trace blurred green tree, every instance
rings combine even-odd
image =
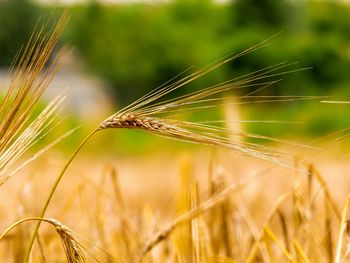
[[[221,10],[211,1],[202,1],[196,0],[188,1],[178,0],[166,5],[153,5],[137,4],[122,6],[105,6],[95,2],[83,7],[78,7],[73,10],[73,17],[68,36],[76,44],[92,70],[97,72],[110,81],[116,92],[120,103],[125,104],[142,95],[147,91],[167,81],[180,72],[192,65],[202,66],[223,55],[218,51],[223,49],[217,45],[217,26],[222,24],[220,14]]]
[[[0,3],[0,66],[6,66],[10,65],[16,53],[21,47],[25,43],[27,42],[33,30],[35,24],[39,17],[41,13],[40,7],[36,4],[28,0],[1,0]]]
[[[206,86],[283,61],[300,61],[299,67],[313,67],[313,69],[294,74],[290,77],[286,76],[281,84],[270,88],[266,92],[277,95],[286,94],[325,94],[342,87],[349,81],[348,43],[350,37],[349,25],[346,21],[350,11],[349,5],[340,2],[328,1],[311,1],[299,2],[284,0],[236,0],[228,4],[219,5],[211,0],[175,0],[165,4],[102,5],[94,2],[88,6],[78,6],[74,8],[69,37],[77,47],[91,69],[110,81],[120,103],[126,104],[190,66],[202,66],[228,54],[241,51],[281,31],[285,32],[268,47],[238,59],[207,77],[197,82],[197,86]]]
[[[261,26],[274,27],[274,28],[284,26],[287,24],[292,14],[291,9],[292,5],[286,0],[234,0],[231,5],[231,9],[233,10],[235,21],[239,26],[248,26],[253,24]]]

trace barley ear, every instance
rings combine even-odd
[[[67,263],[83,263],[87,262],[86,257],[84,253],[82,245],[76,240],[71,230],[60,222],[55,219],[47,218],[34,217],[30,217],[19,220],[6,229],[0,236],[0,241],[13,229],[19,225],[25,222],[33,221],[37,221],[41,222],[42,221],[50,224],[55,227],[56,231],[59,235],[61,241],[66,255]]]
[[[58,109],[65,97],[60,96],[55,99],[37,116],[34,115],[34,110],[37,103],[41,96],[46,90],[62,64],[62,59],[67,50],[63,48],[54,56],[51,64],[49,62],[63,29],[68,19],[68,13],[65,11],[61,18],[55,27],[47,34],[43,33],[46,29],[45,26],[38,27],[31,37],[27,45],[17,54],[9,73],[9,78],[5,83],[6,94],[0,103],[0,185],[7,181],[14,173],[9,170],[19,158],[41,138],[45,133],[46,128],[52,123]],[[30,122],[30,118],[35,120]],[[36,158],[30,158],[31,161]],[[28,160],[23,163],[28,163]]]
[[[58,221],[54,219],[48,219],[47,221],[53,225],[54,225],[56,230],[60,237],[66,256],[68,263],[84,263],[86,262],[86,258],[83,252],[82,247],[75,238],[69,228]]]

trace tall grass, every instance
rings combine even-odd
[[[111,128],[130,128],[139,129],[151,132],[174,139],[217,146],[235,151],[244,154],[281,164],[285,164],[284,159],[289,156],[275,149],[251,143],[246,143],[231,141],[227,134],[258,138],[268,139],[278,141],[278,139],[272,138],[234,131],[228,131],[220,127],[205,124],[182,121],[161,117],[155,117],[155,115],[159,115],[172,113],[180,111],[189,111],[205,109],[217,107],[222,98],[217,96],[231,90],[253,87],[257,90],[239,98],[244,102],[249,103],[267,103],[274,101],[291,101],[309,99],[315,97],[296,97],[292,96],[282,97],[256,96],[258,92],[278,82],[275,78],[283,74],[294,72],[301,69],[291,70],[284,70],[294,64],[284,62],[244,75],[204,89],[174,98],[162,100],[166,95],[180,88],[206,74],[231,61],[265,46],[269,43],[271,39],[267,39],[237,54],[229,56],[199,70],[183,78],[165,84],[157,88],[101,122],[81,143],[71,156],[54,183],[39,217],[43,218],[56,189],[66,171],[73,160],[82,148],[93,136],[96,132]],[[30,242],[29,249],[26,255],[26,262],[28,262],[30,253],[39,229],[41,221],[39,221]]]
[[[349,201],[345,203],[342,214],[321,174],[310,164],[305,165],[305,160],[295,161],[293,154],[275,148],[246,141],[240,138],[254,138],[295,145],[307,148],[308,146],[296,143],[235,130],[228,130],[220,121],[190,122],[178,117],[183,113],[214,108],[228,103],[226,93],[238,89],[254,88],[254,91],[234,98],[233,104],[287,102],[318,98],[307,96],[260,96],[259,92],[278,82],[281,75],[301,70],[292,68],[294,63],[282,62],[207,88],[176,97],[168,97],[172,92],[207,74],[228,62],[268,45],[272,39],[267,39],[235,55],[231,55],[182,78],[178,77],[152,91],[104,120],[83,140],[65,164],[51,188],[39,216],[27,218],[17,221],[0,235],[0,240],[4,240],[11,230],[27,221],[37,221],[23,262],[29,262],[33,247],[41,222],[46,222],[54,226],[61,239],[67,262],[85,262],[87,249],[77,239],[71,230],[56,220],[46,218],[46,211],[57,188],[68,168],[84,145],[99,131],[118,128],[142,130],[173,139],[213,146],[230,150],[237,153],[271,162],[290,169],[295,173],[292,190],[281,195],[266,216],[259,215],[263,222],[259,226],[255,221],[255,207],[246,205],[244,201],[234,196],[256,181],[257,175],[228,183],[224,177],[214,178],[212,173],[208,183],[209,191],[203,193],[200,182],[191,178],[191,173],[188,167],[181,172],[183,180],[179,194],[178,214],[165,226],[154,231],[145,239],[140,231],[150,226],[154,214],[148,213],[148,220],[139,216],[134,220],[128,215],[127,207],[123,204],[121,191],[115,172],[110,179],[113,184],[120,227],[106,234],[104,218],[99,217],[97,227],[99,234],[99,240],[105,248],[101,248],[97,245],[91,246],[103,251],[106,262],[258,262],[263,261],[322,262],[325,257],[330,261],[343,262],[348,253],[344,248],[344,236],[348,233],[347,213]],[[61,65],[57,60],[44,72],[44,68],[68,19],[66,11],[48,36],[43,35],[44,28],[39,28],[37,36],[34,34],[14,70],[14,75],[1,107],[0,149],[3,162],[0,172],[1,184],[13,174],[8,172],[8,167],[41,136],[46,127],[54,121],[55,112],[64,98],[58,96],[21,134],[20,132],[31,115],[35,104],[48,86]],[[315,209],[315,200],[319,200],[320,194],[324,199],[324,209]],[[116,245],[113,256],[105,251]],[[103,203],[99,202],[97,211],[100,216]],[[133,221],[139,221],[142,227],[135,226]],[[316,183],[320,192],[314,193]],[[338,241],[334,241],[334,235],[337,231]],[[113,235],[114,240],[110,241],[109,235]]]
[[[22,167],[38,157],[42,153],[53,145],[51,145],[40,151],[32,158],[12,169],[17,160],[43,136],[48,132],[48,128],[54,123],[57,112],[65,97],[62,94],[55,99],[43,110],[39,116],[35,116],[34,111],[36,104],[49,85],[63,63],[64,54],[68,51],[63,47],[54,58],[52,63],[48,63],[51,57],[60,35],[67,21],[67,13],[65,13],[57,25],[48,36],[44,34],[45,26],[38,27],[26,46],[19,50],[11,66],[8,79],[2,84],[5,91],[5,95],[0,104],[0,184],[4,183]]]

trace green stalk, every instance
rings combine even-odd
[[[87,141],[100,129],[96,128],[84,139],[76,149],[68,161],[63,168],[53,185],[51,189],[48,197],[43,208],[39,217],[44,219],[45,214],[53,196],[63,176],[71,163],[79,152],[87,142]],[[33,245],[38,233],[39,228],[41,224],[40,220],[36,225],[33,233],[31,237],[29,246],[25,256],[24,263],[29,263],[29,260]]]

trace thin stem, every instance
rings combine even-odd
[[[76,149],[60,173],[53,185],[51,189],[48,197],[43,208],[39,217],[42,218],[44,217],[48,207],[55,192],[63,176],[71,163],[79,152],[87,142],[87,141],[100,129],[96,128],[84,139]],[[24,263],[28,263],[29,262],[29,258],[33,247],[34,242],[37,236],[39,228],[41,224],[40,220],[36,225],[32,236],[31,237],[29,246],[25,256]]]
[[[45,221],[47,221],[47,219],[38,217],[28,217],[30,218],[25,218],[18,221],[14,223],[5,230],[0,236],[0,241],[13,229],[18,225],[24,222],[30,221],[34,221],[35,220],[40,222]]]

